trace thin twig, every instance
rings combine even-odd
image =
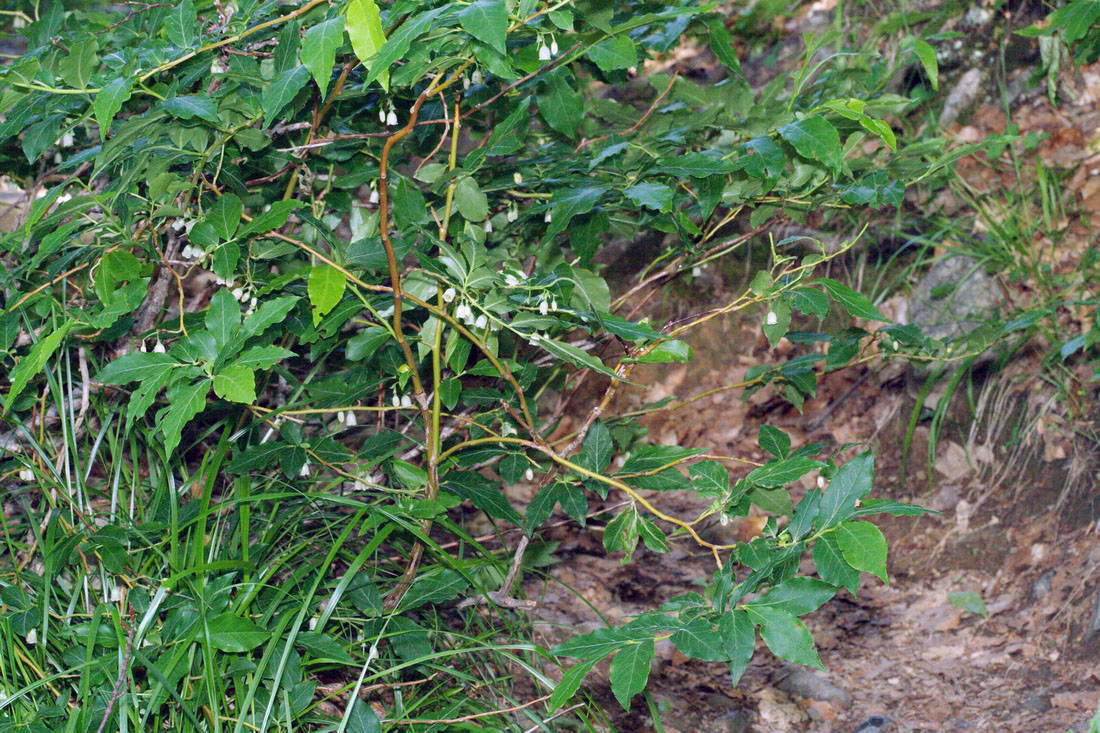
[[[443,724],[454,724],[474,720],[479,718],[500,715],[518,711],[546,701],[552,696],[547,695],[523,704],[509,708],[468,715],[450,719],[414,719],[386,721],[391,724],[396,725],[420,725]]]

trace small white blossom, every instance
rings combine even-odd
[[[455,318],[463,320],[467,320],[472,314],[470,307],[465,303],[460,303],[458,307],[455,310]]]
[[[541,315],[547,315],[549,308],[549,304],[546,300],[542,300],[539,305],[539,311]]]
[[[221,59],[216,57],[212,62],[210,68],[210,74],[222,74],[227,72],[228,68],[222,63]]]
[[[550,48],[541,42],[540,43],[538,49],[538,57],[539,61],[549,61],[552,57]]]
[[[342,411],[337,411],[337,422],[342,425],[345,424],[345,413]]]
[[[703,268],[700,266],[696,266],[692,268],[691,273],[693,277],[700,277],[703,273]]]
[[[385,123],[387,115],[385,108],[379,107],[379,118],[380,122]]]
[[[392,397],[391,401],[392,407],[401,407],[401,399],[399,395],[395,393]]]
[[[257,306],[258,302],[258,298],[256,296],[252,296],[249,303],[249,308],[254,311]]]
[[[469,90],[471,85],[470,79],[464,75],[463,76],[462,82],[464,90]]]
[[[513,206],[509,206],[506,213],[506,218],[508,222],[515,222],[518,218],[519,213],[517,207]]]
[[[552,221],[552,212],[549,210],[547,210],[544,216],[544,222],[549,223]]]
[[[369,198],[369,204],[379,204],[379,194],[376,188],[372,186]]]
[[[59,143],[61,147],[72,147],[74,143],[74,137],[71,131],[66,131],[61,137]]]
[[[455,288],[452,287],[445,290],[443,294],[443,300],[447,303],[451,303],[455,298],[457,294]]]
[[[345,424],[349,427],[353,427],[357,425],[357,421],[356,414],[354,410],[348,410],[345,416]]]
[[[817,478],[817,484],[818,488],[824,489],[826,485],[826,481],[823,476],[819,475]]]
[[[473,326],[478,329],[484,329],[487,324],[487,318],[484,314],[480,314],[477,318]]]
[[[318,622],[318,619],[315,617],[311,617],[308,623],[308,627],[311,632],[315,630]]]
[[[555,298],[550,301],[550,310],[553,311],[557,311],[558,309],[558,304]]]
[[[158,340],[153,349],[153,353],[165,353],[166,349],[164,345]]]
[[[26,635],[25,640],[28,645],[35,645],[37,642],[37,633],[35,628],[31,628]]]
[[[184,228],[186,221],[181,218],[176,218],[171,225],[172,229],[177,232]]]
[[[310,474],[310,467],[308,461],[302,465],[302,466],[299,472],[299,477],[308,477]]]
[[[18,475],[20,480],[26,482],[33,482],[35,478],[34,471],[28,468],[20,470]]]
[[[483,83],[484,79],[482,71],[479,69],[475,69],[471,74],[470,80],[472,84],[478,85]]]
[[[183,249],[181,253],[181,257],[185,260],[193,258],[193,249],[190,245],[186,245]]]
[[[524,476],[527,481],[533,481],[534,477],[534,472],[532,468],[528,467],[525,472]]]
[[[557,43],[556,39],[552,38],[550,46],[550,54],[553,56],[557,56],[559,51],[559,47]]]
[[[391,109],[387,115],[386,120],[387,126],[394,126],[398,125],[398,119],[395,111]]]
[[[519,171],[515,171],[513,175],[513,180],[516,185],[521,185],[524,179],[522,175]]]
[[[518,278],[514,275],[510,273],[505,273],[505,282],[507,286],[516,286],[519,282]]]
[[[725,513],[721,514],[719,519],[720,523],[723,527],[728,525],[730,520],[728,516]]]
[[[148,351],[147,345],[146,345],[144,341],[143,340],[138,350],[142,353],[147,353]]]
[[[778,317],[776,313],[772,311],[769,311],[764,322],[768,325],[776,325],[778,322]]]
[[[404,395],[401,399],[401,406],[407,408],[413,407],[413,404],[410,395]]]
[[[484,229],[485,233],[493,233],[493,226],[490,219],[486,219],[484,223]]]
[[[109,598],[111,602],[116,603],[121,600],[121,589],[116,585],[112,587],[112,588],[109,594]]]

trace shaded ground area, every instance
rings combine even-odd
[[[768,421],[793,435],[796,441],[869,441],[877,455],[876,494],[937,507],[943,514],[879,522],[890,541],[891,586],[865,575],[857,598],[845,592],[806,620],[818,643],[831,686],[815,681],[783,683],[784,667],[763,647],[736,689],[722,666],[685,659],[668,641],[660,642],[651,685],[665,731],[848,731],[877,715],[889,717],[898,731],[1030,730],[1045,731],[1085,730],[1097,703],[1098,671],[1095,635],[1090,635],[1100,554],[1094,523],[1057,506],[1070,459],[1042,460],[1042,436],[1032,435],[1032,460],[1018,458],[1010,477],[987,492],[1010,452],[998,444],[971,453],[989,457],[988,465],[959,468],[954,440],[943,440],[932,476],[919,467],[927,449],[927,427],[918,427],[909,479],[902,484],[901,442],[913,403],[904,378],[871,377],[849,392],[862,375],[849,372],[826,377],[817,404],[808,404],[804,416],[791,409],[772,408]],[[642,611],[670,597],[692,590],[715,569],[711,557],[681,540],[667,556],[642,549],[629,566],[606,555],[596,536],[575,533],[566,525],[553,534],[564,562],[549,569],[553,582],[528,581],[527,593],[540,601],[537,630],[551,643]],[[736,392],[721,392],[674,413],[663,413],[643,420],[653,434],[728,456],[761,460],[754,438],[763,411],[772,407],[765,393],[742,405]],[[744,360],[765,356],[752,326],[728,321],[710,324],[693,339],[697,359],[688,367],[651,371],[647,402],[668,392],[687,397],[737,380],[727,343],[759,344]],[[606,662],[588,689],[623,732],[658,729],[640,697],[622,714],[606,682]],[[950,605],[949,592],[976,591],[987,603],[988,620]],[[701,507],[689,495],[660,495],[661,507],[688,517]],[[1013,399],[1027,400],[1027,392],[1004,378],[988,382],[986,390],[1014,392]],[[725,529],[727,541],[758,526],[750,522]],[[819,412],[834,406],[828,420],[812,429]],[[626,393],[623,401],[637,400],[641,393]]]

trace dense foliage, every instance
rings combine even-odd
[[[835,38],[810,39],[802,70],[755,91],[740,73],[737,33],[754,30],[699,3],[502,0],[305,3],[188,1],[66,12],[60,2],[4,17],[20,26],[28,49],[2,67],[0,167],[28,196],[18,224],[0,240],[0,357],[7,373],[4,475],[23,482],[3,523],[12,563],[4,570],[0,715],[37,729],[165,726],[209,730],[312,726],[374,731],[383,722],[447,718],[471,709],[462,686],[519,668],[546,699],[524,710],[538,722],[569,701],[595,663],[611,655],[611,686],[624,707],[645,687],[655,638],[668,637],[687,656],[728,664],[735,683],[751,659],[758,634],[778,657],[820,666],[804,616],[869,572],[886,579],[886,541],[866,515],[920,513],[915,507],[870,498],[874,461],[866,452],[841,465],[765,426],[759,444],[773,459],[748,471],[692,448],[650,444],[634,420],[606,412],[636,364],[689,360],[683,334],[705,319],[743,309],[758,315],[769,342],[794,342],[794,357],[749,371],[744,394],[768,385],[796,405],[815,392],[818,374],[870,357],[873,342],[920,351],[929,343],[911,326],[865,331],[853,319],[887,322],[866,297],[818,271],[837,251],[802,254],[780,242],[742,295],[704,316],[666,325],[636,319],[631,297],[735,251],[773,217],[900,205],[908,180],[933,175],[951,160],[936,141],[899,152],[890,120],[912,103],[886,89],[903,67],[936,84],[936,58],[926,41],[907,37],[892,58],[834,52]],[[707,586],[630,621],[545,649],[517,642],[482,610],[513,624],[515,579],[529,543],[558,506],[583,529],[598,523],[608,553],[664,552],[673,533],[713,554],[716,571]],[[616,299],[592,260],[607,243],[662,231],[666,245],[633,290]],[[754,504],[775,516],[752,542],[718,546],[698,535],[700,521],[745,516]],[[574,389],[600,377],[607,385],[578,431],[550,442]],[[713,79],[688,79],[664,59],[683,42],[707,45],[720,65]],[[704,517],[677,517],[661,509],[660,492],[685,488],[712,501]],[[507,556],[457,522],[464,501],[494,521]],[[444,674],[428,686],[363,705],[358,693],[431,672]],[[508,502],[504,483],[538,487],[524,514]],[[614,516],[590,516],[589,496],[626,500]],[[807,475],[821,477],[795,507],[786,487]],[[579,659],[555,685],[543,664]],[[808,551],[817,577],[797,574]]]

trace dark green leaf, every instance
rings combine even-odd
[[[232,653],[239,653],[246,652],[264,643],[271,636],[270,632],[248,619],[227,612],[210,619],[205,625],[209,638],[210,643],[216,650]],[[204,643],[205,639],[201,627],[198,627],[199,641]]]
[[[503,0],[475,0],[457,13],[460,23],[464,29],[477,39],[489,45],[502,54],[506,53],[505,40],[509,22],[508,10]]]
[[[655,653],[655,641],[651,638],[638,642],[628,644],[618,652],[612,660],[610,667],[610,682],[613,693],[624,710],[629,710],[631,697],[645,689],[650,672],[651,662]]]
[[[310,78],[310,72],[305,66],[299,65],[281,72],[265,87],[261,96],[261,104],[264,114],[265,126],[270,127],[278,121],[278,116],[285,106],[291,102],[297,94],[308,82]]]
[[[875,525],[865,521],[850,521],[840,524],[835,531],[836,540],[844,559],[855,569],[873,574],[888,583],[886,568],[887,552],[887,543],[882,533]]]
[[[824,669],[815,647],[810,633],[805,624],[792,614],[777,609],[764,607],[752,609],[750,615],[761,619],[761,637],[773,653],[780,658],[822,670]]]
[[[338,17],[313,25],[305,34],[300,54],[303,65],[307,68],[317,84],[322,98],[325,96],[334,66],[336,50],[344,43],[344,19]]]

